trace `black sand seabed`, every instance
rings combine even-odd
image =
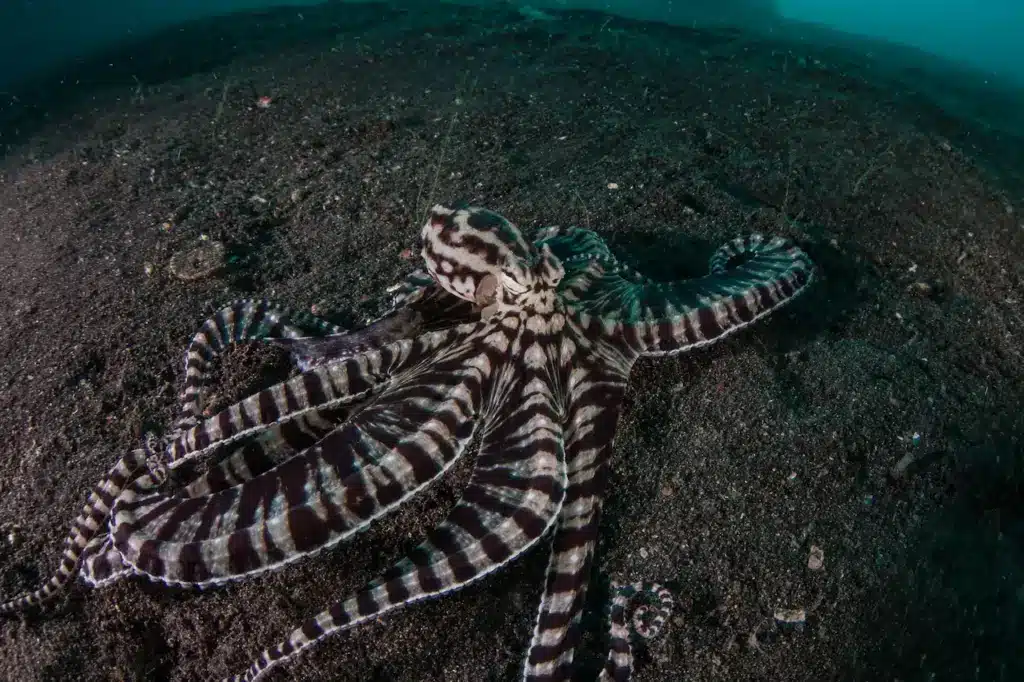
[[[758,230],[798,238],[822,267],[815,290],[768,322],[702,352],[638,364],[615,449],[613,489],[602,528],[599,569],[607,578],[666,580],[680,599],[667,633],[639,658],[636,680],[1023,680],[1024,570],[1022,304],[1024,296],[1024,140],[993,117],[1014,112],[1012,97],[967,86],[967,76],[893,64],[860,65],[849,53],[719,31],[669,30],[583,13],[548,23],[450,8],[427,17],[377,8],[278,13],[196,26],[152,40],[153,62],[112,60],[120,74],[80,70],[121,84],[101,90],[67,84],[53,98],[79,93],[70,108],[42,123],[25,116],[3,128],[8,148],[0,192],[0,435],[0,592],[7,596],[35,586],[55,568],[65,531],[89,489],[148,424],[171,424],[185,343],[204,316],[232,298],[265,296],[355,324],[380,310],[383,289],[412,267],[400,254],[413,243],[429,203],[460,198],[498,210],[525,227],[575,223],[596,228],[633,264],[661,279],[701,273],[712,248],[736,233]],[[0,678],[7,680],[208,680],[237,671],[302,620],[376,575],[443,517],[470,473],[470,458],[435,489],[352,542],[273,574],[199,594],[131,580],[94,593],[78,588],[56,610],[0,621]],[[515,680],[528,641],[546,559],[538,552],[467,590],[406,609],[326,642],[272,676],[280,680]],[[264,348],[230,352],[214,388],[224,405],[287,373],[287,359]],[[199,245],[203,236],[227,244],[229,266],[216,277],[183,283],[167,269],[173,253]],[[591,642],[580,656],[590,672],[602,653],[600,618],[587,617]],[[265,53],[233,51],[231,34],[265,36]],[[802,627],[775,623],[776,609],[805,609]],[[822,571],[807,568],[812,545],[825,553]],[[4,113],[30,113],[31,97],[24,96]]]

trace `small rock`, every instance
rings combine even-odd
[[[219,241],[210,241],[199,247],[177,252],[172,257],[169,264],[170,272],[183,281],[194,281],[209,277],[223,267],[224,262],[225,246]]]
[[[297,203],[301,201],[305,196],[305,191],[300,188],[293,190],[290,194],[290,198],[293,203]]]
[[[17,525],[12,523],[2,523],[0,526],[0,533],[3,533],[6,543],[12,548],[20,545],[22,538]]]
[[[807,565],[810,570],[815,571],[819,571],[823,569],[824,555],[823,549],[815,545],[811,546]]]
[[[909,293],[911,293],[923,296],[930,296],[933,290],[930,284],[922,281],[918,281],[908,285],[907,289]]]
[[[903,478],[906,474],[909,468],[917,459],[917,452],[907,452],[890,470],[890,474],[893,478],[898,479]]]
[[[672,486],[666,484],[661,487],[661,492],[660,490],[662,496],[668,498],[674,496],[675,492]]]
[[[795,625],[806,623],[806,611],[803,609],[777,609],[774,614],[774,619],[779,623]]]

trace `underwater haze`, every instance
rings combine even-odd
[[[1016,682],[1024,679],[1024,12],[1017,0],[569,0],[507,1],[7,0],[0,3],[0,671],[1,681],[616,682]]]
[[[621,16],[682,25],[694,21],[724,23],[771,30],[775,15],[796,22],[818,24],[841,31],[915,47],[1024,84],[1024,3],[1012,0],[552,0],[495,2],[464,0],[458,4],[500,7],[518,6],[542,9],[593,9]],[[100,47],[135,36],[140,37],[179,22],[245,10],[323,4],[322,0],[85,0],[71,3],[61,0],[9,0],[0,9],[0,86]],[[410,0],[391,4],[412,7],[444,3],[428,0]]]

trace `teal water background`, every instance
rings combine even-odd
[[[1015,0],[538,0],[534,3],[485,0],[466,4],[562,9],[593,9],[628,17],[678,24],[717,22],[773,30],[772,16],[792,21],[823,25],[837,30],[915,47],[1007,79],[1024,84],[1024,1]],[[0,90],[24,78],[58,66],[61,62],[127,39],[141,37],[180,22],[238,11],[273,7],[323,4],[309,0],[50,0],[8,0],[0,5]],[[402,0],[390,4],[400,6],[442,5],[434,0]]]

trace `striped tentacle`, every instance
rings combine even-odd
[[[427,347],[434,343],[442,343],[450,336],[450,332],[438,332],[433,335],[425,335],[415,340],[401,340],[377,350],[315,367],[297,376],[258,392],[179,434],[168,443],[165,453],[169,468],[177,468],[185,462],[315,410],[353,404],[367,398],[382,387],[390,375],[405,364],[419,362],[432,348]]]
[[[315,444],[350,417],[364,403],[356,402],[339,406],[321,407],[302,413],[290,420],[274,423],[233,452],[179,492],[178,496],[197,497],[210,494],[242,483],[266,471],[285,457],[298,453]],[[423,332],[440,330],[473,320],[478,315],[469,304],[448,294],[436,286],[429,290],[419,285],[412,293],[417,298],[398,297],[396,305],[405,304],[411,307],[419,318],[413,327],[387,325],[388,334],[372,324],[368,334],[364,336],[364,330],[359,330],[345,336],[364,339],[356,346],[350,344],[343,353],[327,352],[325,346],[319,347],[317,365],[370,351],[372,347],[383,346],[393,339],[411,337]],[[331,337],[314,338],[276,339],[271,341],[304,341],[329,344]]]
[[[415,271],[388,290],[392,297],[389,311],[363,328],[349,332],[309,314],[290,310],[267,301],[240,300],[228,305],[204,323],[193,339],[186,356],[186,381],[179,431],[196,426],[199,415],[199,392],[205,382],[208,366],[228,344],[261,339],[289,350],[301,370],[370,351],[393,341],[447,328],[475,320],[479,317],[472,304],[450,295],[438,286],[423,271]],[[275,463],[273,457],[292,454],[312,445],[351,414],[354,406],[319,408],[302,413],[292,420],[271,425],[254,440],[245,444],[188,486],[181,494],[195,497],[238,484],[270,468]]]
[[[564,334],[561,344],[574,344],[576,353],[568,352],[562,354],[571,365],[566,367],[567,412],[565,417],[568,484],[565,501],[554,535],[544,589],[522,677],[525,682],[562,682],[571,679],[574,653],[581,639],[580,622],[598,536],[601,506],[606,492],[612,443],[631,364],[636,356],[628,349],[620,349],[580,333],[574,335]]]
[[[445,522],[429,533],[423,543],[355,595],[330,607],[292,632],[286,640],[263,652],[243,675],[230,678],[232,682],[256,680],[274,666],[294,656],[333,633],[343,631],[390,610],[462,587],[496,570],[532,547],[555,521],[560,510],[566,486],[561,421],[548,383],[541,378],[543,366],[503,372],[492,383],[502,400],[492,399],[484,415],[487,422],[472,480]],[[492,339],[486,354],[488,363],[502,363],[501,339]],[[517,404],[516,410],[499,409],[506,404]]]
[[[137,495],[128,489],[114,505],[112,532],[115,547],[133,569],[150,578],[171,584],[208,585],[271,569],[341,541],[393,509],[441,475],[462,454],[476,424],[487,368],[475,362],[480,341],[469,327],[429,334],[416,340],[396,342],[378,351],[323,367],[336,377],[334,392],[341,393],[338,378],[363,374],[366,363],[377,364],[376,371],[387,373],[417,348],[420,362],[411,364],[368,406],[313,447],[241,485],[198,498],[183,498],[165,494]],[[297,378],[291,390],[311,390],[311,371]]]
[[[373,356],[375,350],[400,339],[427,338],[432,334],[446,332],[479,319],[479,312],[473,305],[457,299],[435,285],[424,285],[421,274],[413,273],[406,281],[402,292],[395,300],[396,309],[360,330],[321,337],[302,337],[270,338],[269,333],[292,333],[297,327],[289,326],[272,329],[257,338],[254,331],[247,332],[243,337],[266,339],[289,350],[300,366],[306,368],[303,376],[315,377],[322,374],[326,365],[344,359]],[[350,396],[341,401],[330,399],[323,406],[317,402],[319,391],[306,394],[314,403],[304,406],[282,406],[272,391],[287,386],[287,382],[261,392],[202,424],[194,424],[171,440],[167,452],[168,464],[174,468],[208,450],[223,445],[222,439],[236,441],[243,436],[336,404],[350,404],[359,398]],[[207,352],[210,338],[243,338],[241,334],[230,337],[214,337],[202,332],[195,337],[202,340],[188,356],[192,362],[188,375],[197,377],[191,386],[201,386],[209,361],[216,353]],[[207,322],[219,328],[226,328],[224,321],[232,318],[223,315]],[[183,408],[183,414],[196,415],[195,400]],[[230,328],[259,329],[253,321],[245,325],[235,324]],[[303,323],[308,327],[315,323],[315,318],[304,316]],[[256,402],[261,409],[246,411],[247,403]],[[225,419],[233,422],[236,415],[240,424],[224,424]],[[263,419],[276,413],[278,417],[268,422]],[[257,320],[255,312],[244,319]],[[229,413],[234,407],[238,415]]]
[[[650,640],[658,636],[671,614],[674,602],[671,592],[659,584],[648,582],[638,582],[626,585],[613,584],[613,595],[609,611],[609,652],[599,677],[599,682],[629,682],[633,669],[632,643],[638,640]],[[631,619],[627,617],[632,604],[633,610]]]
[[[480,316],[478,308],[472,303],[451,295],[435,283],[424,273],[418,271],[409,275],[396,289],[392,288],[393,298],[391,311],[362,329],[350,333],[319,337],[272,339],[271,343],[288,351],[299,368],[303,371],[331,361],[365,352],[400,338],[411,338],[420,334],[444,329],[478,320]]]
[[[354,404],[315,409],[300,415],[294,419],[275,424],[242,445],[208,468],[204,473],[174,493],[180,497],[201,497],[239,485],[267,471],[286,459],[315,445],[346,421],[365,402],[358,402]]]
[[[271,469],[283,459],[313,446],[347,419],[352,408],[344,406],[314,410],[295,419],[271,427],[209,467],[204,473],[175,493],[179,497],[201,497],[239,485]],[[92,587],[104,586],[132,573],[129,565],[124,562],[119,551],[114,548],[110,533],[93,539],[83,552],[80,579]],[[152,486],[140,486],[136,494],[150,491]]]
[[[337,333],[340,328],[307,314],[294,312],[269,301],[245,299],[232,302],[205,321],[193,338],[186,353],[185,387],[181,395],[182,404],[179,419],[175,428],[177,432],[195,425],[201,412],[201,391],[206,381],[209,365],[231,344],[271,338],[276,335],[295,336],[310,332],[323,333]],[[312,437],[325,435],[329,423],[331,429],[348,414],[348,410],[333,408],[304,413],[291,422],[275,425],[255,440],[245,444],[216,464],[178,494],[196,496],[233,485],[273,466],[272,453],[279,450],[289,451],[300,447]],[[132,573],[131,567],[124,562],[109,533],[104,533],[93,538],[82,551],[79,578],[88,585],[95,588],[106,586]],[[285,320],[295,320],[303,324],[301,328]],[[139,490],[148,490],[152,487],[143,485]],[[105,518],[97,521],[106,526]]]
[[[122,554],[113,546],[113,539],[109,531],[92,538],[83,550],[81,557],[81,566],[78,576],[81,581],[94,588],[104,587],[122,578],[134,574],[132,567],[123,561]],[[118,498],[125,494],[125,490],[129,490],[136,494],[142,494],[155,490],[165,481],[166,470],[160,465],[152,466],[153,462],[157,461],[159,450],[153,447],[147,460],[151,463],[150,470],[139,475],[118,494]],[[107,525],[104,518],[105,531]]]
[[[74,521],[64,544],[63,556],[57,570],[43,586],[32,592],[26,593],[0,604],[0,613],[10,613],[41,605],[60,595],[79,572],[84,551],[108,528],[106,523],[115,502],[135,479],[147,471],[147,464],[157,456],[158,448],[155,438],[149,437],[144,447],[133,450],[119,460],[102,481],[94,487],[80,513]]]
[[[132,574],[130,567],[124,563],[120,552],[114,548],[112,537],[108,533],[93,538],[82,553],[79,577],[80,581],[93,588],[104,587]]]
[[[65,541],[62,559],[57,571],[45,585],[33,592],[21,595],[0,605],[0,613],[13,612],[42,604],[63,593],[67,585],[79,574],[89,584],[107,584],[125,573],[117,553],[105,539],[110,511],[115,501],[145,469],[147,460],[155,456],[148,448],[133,451],[118,461],[103,480],[95,486]],[[193,338],[186,355],[186,377],[178,426],[194,423],[200,412],[200,397],[209,364],[228,344],[278,334],[301,334],[312,330],[327,333],[337,332],[338,328],[312,316],[292,312],[267,301],[240,300],[227,305],[204,323]],[[290,316],[305,325],[302,329],[285,321]]]
[[[271,427],[212,465],[198,478],[174,493],[178,497],[199,497],[237,486],[271,469],[283,458],[294,454],[314,445],[346,420],[352,410],[347,406],[314,410],[290,421]],[[91,587],[103,587],[134,573],[114,546],[111,534],[107,533],[94,538],[83,551],[80,579]],[[156,488],[144,479],[133,484],[136,494],[147,493]]]
[[[387,312],[360,329],[349,332],[334,324],[308,313],[287,308],[271,301],[243,299],[232,302],[203,323],[189,344],[185,359],[185,383],[181,396],[182,403],[175,431],[180,432],[197,424],[201,417],[201,391],[207,379],[210,365],[229,345],[258,340],[278,345],[291,352],[300,369],[304,371],[314,365],[362,353],[401,338],[412,338],[423,333],[447,328],[473,320],[472,306],[443,292],[423,271],[415,271],[389,289],[391,304]]]
[[[186,357],[186,389],[179,428],[194,421],[199,413],[199,398],[209,365],[228,344],[254,340],[293,340],[320,343],[321,356],[340,359],[396,339],[415,336],[417,332],[443,329],[474,318],[473,306],[444,292],[423,273],[413,273],[395,287],[390,311],[364,329],[340,334],[337,327],[305,313],[292,311],[267,301],[236,300],[204,323],[193,339]],[[183,497],[199,497],[239,485],[269,470],[284,458],[313,446],[347,419],[362,403],[315,408],[290,420],[273,424],[215,464],[176,494]],[[109,584],[131,572],[109,536],[98,536],[83,550],[80,578],[88,584],[97,587]],[[396,323],[396,319],[406,320],[402,306],[416,315],[415,325]],[[321,337],[300,337],[307,332],[329,334]],[[345,343],[335,343],[340,337]]]
[[[277,337],[291,338],[315,335],[338,335],[344,333],[340,327],[307,313],[292,310],[267,300],[235,300],[222,308],[202,324],[191,340],[185,355],[185,380],[181,398],[180,415],[173,431],[180,432],[197,425],[202,415],[201,392],[207,379],[210,365],[228,346],[246,341],[267,340]]]
[[[541,229],[534,244],[537,249],[547,244],[555,257],[559,258],[566,272],[561,289],[567,289],[570,282],[577,276],[586,274],[591,263],[598,262],[601,266],[604,273],[615,274],[626,280],[641,283],[650,283],[651,280],[616,258],[602,238],[593,231],[575,226],[564,228],[554,226]]]
[[[711,257],[711,273],[705,277],[666,283],[631,280],[620,265],[610,269],[598,258],[569,273],[562,283],[559,292],[568,309],[575,313],[584,326],[595,324],[604,325],[607,334],[621,334],[642,354],[650,356],[669,355],[712,343],[762,318],[795,298],[813,281],[814,267],[807,254],[788,240],[777,237],[769,239],[755,234],[730,241]]]

